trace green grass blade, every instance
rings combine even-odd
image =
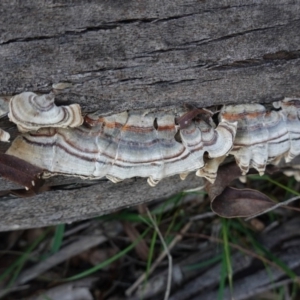
[[[292,270],[282,261],[263,246],[255,241],[252,242],[256,244],[254,245],[265,254],[269,259],[270,260],[274,262],[283,269],[286,274],[292,279],[294,280],[298,277],[296,273]]]
[[[233,294],[233,284],[232,277],[233,275],[231,261],[231,256],[230,251],[229,240],[228,235],[229,237],[229,229],[230,220],[229,220],[222,218],[222,226],[223,244],[225,257],[226,263],[226,267],[229,285],[231,293],[232,296]]]
[[[117,220],[120,221],[139,222],[143,221],[143,219],[147,219],[147,217],[142,217],[141,215],[134,213],[127,211],[129,210],[125,210],[119,213],[101,216],[97,218],[98,220],[107,221]]]
[[[148,232],[149,232],[150,228],[148,228],[141,234],[139,238],[134,241],[134,242],[124,249],[118,253],[107,260],[89,269],[74,276],[72,276],[61,281],[71,281],[80,279],[92,274],[97,271],[109,265],[113,262],[120,258],[133,249],[140,241],[143,237],[145,237]]]
[[[232,227],[233,227],[245,234],[249,240],[252,244],[254,248],[264,255],[271,261],[272,261],[282,268],[289,277],[294,280],[297,278],[297,274],[292,270],[283,262],[266,248],[258,242],[249,230],[249,229],[240,225],[235,222],[232,222]]]
[[[184,270],[190,271],[200,269],[209,266],[213,264],[221,261],[223,256],[222,254],[221,254],[214,257],[203,262],[191,265],[184,266]]]
[[[295,190],[288,187],[270,178],[267,179],[267,180],[272,183],[292,194],[299,196],[300,196],[300,193],[296,191]]]
[[[50,251],[52,254],[58,252],[61,247],[64,235],[65,229],[65,224],[58,224],[55,229],[55,233],[53,239]]]
[[[266,180],[275,185],[276,185],[281,188],[290,193],[295,195],[300,196],[300,193],[282,184],[277,181],[270,178],[269,176],[265,175],[261,176],[257,175],[250,175],[249,178],[255,180]]]
[[[222,261],[221,268],[220,273],[221,271],[220,278],[220,282],[218,292],[218,300],[223,300],[224,298],[224,292],[226,279],[227,275],[226,258],[225,252],[223,248]]]
[[[175,207],[181,199],[182,200],[184,193],[182,192],[177,194],[165,201],[159,206],[151,211],[152,216],[153,215],[157,215],[162,213],[163,212],[164,212],[165,207],[173,203]]]
[[[6,289],[10,288],[14,283],[24,265],[28,259],[30,254],[33,250],[46,236],[49,232],[48,228],[44,233],[39,236],[32,244],[28,246],[24,253],[13,263],[0,275],[0,282],[2,281],[10,275],[12,275],[12,276],[8,283],[6,287]]]
[[[157,239],[157,231],[154,230],[151,241],[149,251],[149,255],[147,260],[146,273],[147,274],[146,277],[145,281],[148,277],[148,274],[151,267],[151,263],[154,255],[154,250]]]

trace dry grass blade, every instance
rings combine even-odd
[[[69,245],[63,248],[58,252],[51,256],[47,259],[35,265],[31,268],[21,273],[19,277],[16,282],[18,284],[23,284],[35,278],[46,271],[55,266],[76,255],[84,251],[102,243],[108,239],[104,236],[86,236],[80,238],[76,241]]]
[[[189,256],[188,252],[184,252],[187,256],[173,264],[172,279],[172,287],[183,287],[185,283],[200,275],[206,270],[207,270],[220,261],[221,259],[220,251],[218,251],[213,243],[208,243],[204,242],[205,246],[201,248],[201,250],[192,251]],[[168,270],[165,268],[160,271],[150,278],[147,278],[147,281],[142,285],[139,288],[133,295],[129,300],[151,299],[155,299],[164,292],[167,284],[168,276]]]
[[[207,212],[202,214],[201,214],[193,216],[194,217],[190,217],[190,221],[195,221],[202,220],[207,218],[211,218],[216,216],[216,213],[214,212]]]
[[[263,291],[272,290],[274,286],[276,287],[278,280],[282,279],[285,274],[281,269],[275,268],[273,266],[269,268],[256,269],[255,272],[244,277],[240,278],[236,278],[235,282],[234,297],[235,300],[239,300],[250,299],[248,298],[256,296],[254,299],[259,299],[257,295]],[[282,249],[278,254],[277,252],[277,257],[286,264],[289,269],[293,270],[298,269],[300,265],[299,252],[299,246],[295,246],[288,249]],[[216,299],[217,291],[212,291],[210,292],[191,299],[194,300],[199,300]],[[223,299],[230,299],[230,290],[228,287],[224,290]],[[296,281],[293,279],[288,279],[292,282]],[[278,284],[283,286],[283,283]],[[276,299],[283,299],[281,298],[273,298]]]
[[[52,287],[43,292],[33,296],[26,300],[49,300],[47,299],[56,300],[91,300],[95,299],[90,291],[95,283],[98,279],[97,277],[90,277],[79,280],[75,281]]]
[[[126,221],[122,222],[124,230],[129,237],[131,241],[132,242],[133,242],[138,239],[140,235],[138,231],[136,229],[130,222],[124,222]],[[149,247],[148,247],[146,242],[142,239],[135,247],[135,250],[138,255],[142,260],[146,261],[148,256],[149,251]]]
[[[296,197],[291,198],[283,202],[281,202],[267,209],[262,212],[256,214],[250,217],[245,219],[245,221],[248,221],[256,217],[267,213],[276,209],[280,207],[284,207],[290,203],[300,199],[300,196],[296,196]]]
[[[151,267],[148,273],[145,273],[138,278],[131,287],[126,290],[125,294],[128,296],[130,296],[139,285],[145,280],[146,276],[151,274],[165,257],[167,254],[165,250],[164,250],[156,260]],[[192,223],[193,222],[188,222],[182,229],[175,237],[172,241],[168,246],[168,251],[169,251],[182,239],[183,235],[187,232],[190,227]]]
[[[238,250],[239,250],[245,254],[250,255],[248,256],[254,257],[262,261],[267,264],[271,265],[280,269],[281,269],[277,264],[258,254],[239,245],[229,242],[230,247],[234,248]],[[200,234],[200,233],[198,234],[186,234],[186,236],[190,236],[195,237],[204,238],[217,243],[223,244],[223,240],[221,239],[210,236],[204,234]]]
[[[163,246],[165,252],[168,258],[168,277],[165,295],[163,300],[167,300],[169,297],[171,287],[172,273],[172,269],[173,265],[172,261],[172,257],[164,239],[157,225],[157,223],[153,218],[148,208],[147,210],[147,214],[152,224],[160,239]]]
[[[199,295],[203,290],[211,288],[217,286],[219,283],[221,278],[220,273],[221,264],[219,263],[210,268],[199,276],[195,277],[188,282],[187,282],[171,296],[169,300],[174,300],[191,299],[191,297],[195,295]],[[252,260],[248,257],[241,254],[243,253],[236,253],[231,256],[233,274],[234,274],[245,269],[250,266]],[[217,299],[216,296],[213,300]]]

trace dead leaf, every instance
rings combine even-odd
[[[8,191],[9,194],[15,195],[15,196],[24,198],[28,197],[32,197],[40,193],[47,192],[45,191],[53,190],[52,187],[43,184],[45,180],[39,179],[35,181],[35,186],[28,190],[23,189],[13,190]]]
[[[206,191],[207,191],[211,201],[211,209],[217,214],[223,217],[229,218],[240,217],[250,217],[259,213],[275,205],[275,203],[268,197],[262,193],[251,189],[245,189],[241,190],[236,188],[228,187],[231,182],[242,175],[242,172],[235,162],[220,166],[214,185],[208,181],[206,184]]]
[[[218,195],[220,195],[227,186],[235,179],[241,176],[242,172],[238,166],[235,162],[233,162],[221,166],[219,168],[215,182],[213,184],[208,181],[207,182],[205,188],[212,202]]]
[[[253,218],[255,219],[251,219],[249,222],[251,226],[252,229],[257,232],[262,232],[265,228],[265,227],[264,223],[257,218]]]
[[[42,184],[42,180],[40,178],[40,174],[43,173],[43,169],[35,166],[17,157],[5,154],[0,154],[0,175],[5,178],[23,186],[27,189],[31,189],[37,186]]]
[[[31,244],[43,234],[44,234],[46,229],[44,228],[33,228],[25,231],[24,238],[26,240],[27,244]]]
[[[271,175],[275,173],[279,172],[283,169],[279,167],[274,165],[267,165],[265,171],[266,174],[270,174]]]
[[[139,243],[135,246],[135,250],[138,255],[142,260],[147,261],[149,253],[149,249],[147,244],[144,239],[141,239]],[[124,222],[126,221],[122,222],[124,229],[124,230],[132,242],[135,242],[139,237],[140,239],[140,234],[137,230],[130,222]]]
[[[96,279],[94,278],[90,278],[84,280],[67,283],[62,285],[56,286],[44,291],[38,296],[34,297],[34,299],[39,300],[49,299],[54,300],[71,300],[69,299],[78,300],[90,300],[95,299],[92,294],[90,290],[92,290],[92,287],[96,281]]]
[[[241,190],[230,187],[226,187],[223,192],[212,201],[211,206],[212,210],[219,215],[223,217],[229,218],[240,217],[249,217],[257,214],[275,205],[275,203],[268,197],[264,194],[258,191],[250,189],[245,189]]]
[[[200,108],[190,107],[189,105],[189,108],[190,110],[180,117],[176,118],[175,119],[176,124],[179,125],[180,129],[184,129],[187,128],[198,115],[202,115],[202,117],[209,125],[209,121],[208,120],[213,114],[212,112],[206,109]]]
[[[95,266],[105,261],[111,257],[117,254],[117,250],[116,248],[104,247],[94,247],[82,252],[78,255],[72,258],[72,266],[76,266],[78,267],[83,262],[91,264],[93,266]],[[103,269],[103,270],[107,270],[116,268],[118,264],[117,262],[114,263],[104,268]]]

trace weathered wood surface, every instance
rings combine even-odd
[[[172,0],[160,1],[128,1],[118,0],[92,1],[74,0],[66,1],[60,0],[14,1],[2,0],[0,4],[0,95],[10,95],[27,91],[47,93],[51,91],[52,84],[60,82],[72,82],[72,87],[62,91],[56,97],[58,102],[79,103],[85,111],[117,112],[128,109],[155,108],[171,105],[194,104],[201,107],[228,103],[269,102],[292,96],[300,97],[300,17],[300,2],[284,0],[248,1],[227,1],[223,0],[207,1]],[[83,219],[112,211],[118,208],[170,195],[182,189],[201,184],[199,179],[182,182],[177,178],[164,179],[155,189],[148,187],[145,179],[129,180],[117,185],[105,182],[83,188],[79,185],[78,189],[52,191],[27,199],[0,199],[0,230],[41,226]],[[2,190],[14,188],[3,180],[0,184]],[[67,178],[69,184],[73,179]],[[6,148],[1,146],[1,152]]]
[[[300,96],[299,78],[300,36],[299,1],[279,0],[259,1],[255,0],[173,1],[134,1],[112,0],[105,1],[63,0],[12,1],[5,0],[0,3],[1,14],[0,81],[0,94],[20,93],[26,90],[36,92],[41,91],[45,92],[50,91],[52,83],[67,81],[75,85],[60,98],[80,104],[87,110],[99,109],[105,111],[115,111],[187,103],[195,103],[205,106],[213,104],[244,102],[263,102],[277,100],[285,96]]]
[[[181,181],[178,176],[165,179],[154,189],[147,184],[145,179],[132,179],[122,182],[117,185],[109,181],[87,182],[86,187],[83,180],[76,185],[70,186],[65,189],[57,187],[57,190],[46,192],[33,197],[25,198],[17,198],[1,199],[0,204],[0,229],[3,230],[19,229],[44,226],[85,219],[116,211],[118,209],[128,207],[160,198],[167,198],[174,194],[191,187],[196,187],[201,185],[201,178],[191,175],[187,180]]]

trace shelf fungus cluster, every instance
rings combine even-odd
[[[268,163],[276,164],[283,158],[288,162],[300,153],[300,125],[299,127],[300,99],[287,98],[274,104],[274,109],[267,109],[261,104],[233,105],[224,106],[218,114],[218,121],[214,121],[210,112],[204,109],[189,110],[182,108],[160,111],[129,111],[107,116],[86,115],[84,124],[79,106],[75,105],[56,107],[53,95],[37,95],[33,93],[23,93],[12,97],[9,104],[9,119],[15,122],[22,133],[14,141],[6,153],[17,157],[45,170],[44,176],[59,174],[78,176],[85,178],[97,178],[106,177],[114,182],[133,177],[147,177],[149,185],[154,186],[163,178],[178,174],[184,179],[189,172],[195,172],[199,176],[206,177],[211,183],[215,180],[219,164],[229,155],[233,155],[237,164],[245,175],[250,168],[254,168],[262,175]]]
[[[54,94],[42,95],[37,95],[31,92],[25,92],[14,96],[10,99],[9,106],[9,111],[8,115],[10,120],[16,124],[20,132],[25,132],[37,130],[46,127],[60,127],[64,128],[69,127],[75,127],[79,126],[84,122],[81,113],[81,109],[78,104],[74,104],[67,106],[56,106],[54,102]]]

